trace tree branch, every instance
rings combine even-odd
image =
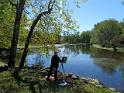
[[[53,4],[51,5],[51,9],[52,9],[55,2],[55,0],[53,0]]]
[[[50,0],[48,5],[48,9],[50,9],[50,6],[52,2],[52,0]]]
[[[14,5],[12,6],[17,6],[17,4],[16,4],[10,0],[9,0],[10,4]]]
[[[53,0],[53,3],[52,0],[50,0],[48,6],[48,10],[52,10],[53,6],[55,2],[55,0]],[[52,5],[51,6],[51,4],[52,4]]]

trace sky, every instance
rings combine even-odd
[[[70,9],[74,10],[73,11],[72,15],[75,20],[76,20],[78,25],[79,25],[80,28],[79,29],[80,32],[90,30],[94,27],[95,24],[104,20],[113,18],[114,19],[120,21],[122,21],[124,18],[124,4],[122,4],[122,1],[124,0],[87,0],[86,2],[82,2],[80,5],[80,8],[76,8],[76,4],[75,6],[74,2],[70,2],[69,5]]]

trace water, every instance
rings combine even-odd
[[[80,76],[90,77],[98,79],[102,83],[107,87],[113,87],[120,91],[124,91],[124,53],[116,53],[116,54],[112,52],[104,50],[98,49],[96,49],[92,47],[80,46],[73,45],[69,46],[58,46],[59,48],[59,55],[60,57],[65,56],[68,58],[66,64],[62,64],[64,65],[64,71],[63,70],[61,67],[61,65],[60,63],[59,70],[60,70],[66,73],[73,73]],[[27,63],[26,63],[27,65],[38,64],[43,64],[44,66],[49,67],[50,65],[50,61],[53,54],[53,50],[49,50],[46,54],[43,52],[39,52],[38,48],[37,50],[33,51],[29,53],[26,59]]]

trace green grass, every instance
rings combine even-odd
[[[118,48],[119,53],[120,52],[124,52],[124,48]]]
[[[103,47],[97,44],[93,44],[93,47],[101,49],[110,50],[108,51],[113,51],[113,48],[109,48]],[[117,52],[124,52],[124,47],[120,48],[117,48]]]
[[[10,70],[12,71],[5,71],[0,73],[0,93],[36,93],[34,92],[39,93],[43,93],[41,92],[46,93],[117,93],[106,88],[101,87],[97,87],[97,86],[93,84],[85,83],[85,81],[80,79],[74,80],[73,83],[74,83],[73,87],[63,87],[59,86],[56,82],[48,81],[46,81],[45,76],[40,73],[39,74],[40,70],[26,70],[22,71],[19,73],[19,77],[20,81],[16,80],[13,76],[13,74],[12,74],[14,70]]]
[[[0,61],[0,66],[4,66],[6,64]]]

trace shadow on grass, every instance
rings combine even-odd
[[[45,91],[49,91],[49,92],[45,92],[46,93],[48,93],[51,91],[53,91],[53,93],[56,93],[56,90],[59,88],[57,82],[49,81],[44,80],[46,79],[42,80],[34,80],[24,79],[19,75],[20,71],[18,69],[16,70],[12,73],[12,75],[15,79],[18,85],[20,86],[22,82],[23,83],[28,86],[29,86],[29,90],[33,93],[45,93],[43,92]]]
[[[8,70],[8,66],[4,65],[6,66],[0,66],[0,72],[7,71]]]

